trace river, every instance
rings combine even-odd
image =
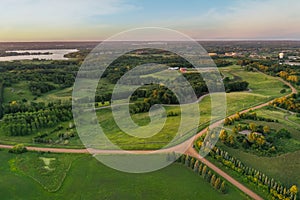
[[[25,60],[39,59],[52,60],[68,60],[68,58],[65,58],[64,55],[79,51],[76,49],[50,49],[48,50],[22,50],[6,51],[7,53],[11,52],[22,53],[28,52],[29,53],[45,53],[49,52],[51,54],[43,55],[21,55],[0,57],[0,61],[6,61]]]

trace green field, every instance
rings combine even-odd
[[[247,199],[242,193],[230,185],[228,185],[228,194],[222,194],[214,188],[201,177],[197,175],[191,170],[180,164],[174,164],[158,171],[144,174],[130,174],[117,171],[109,168],[100,163],[94,158],[88,155],[83,155],[36,153],[32,152],[20,155],[10,154],[5,150],[0,150],[1,170],[0,189],[1,195],[1,199],[5,200],[18,199],[113,199],[204,199],[208,200],[223,199]]]
[[[271,99],[277,97],[282,96],[284,95],[280,94],[280,90],[284,88],[284,83],[282,82],[277,78],[266,75],[260,72],[252,72],[246,71],[239,66],[232,66],[228,67],[220,68],[221,72],[232,74],[231,75],[240,77],[243,80],[249,82],[249,87],[252,91],[252,93],[263,95],[263,96],[271,98]],[[290,93],[291,91],[290,89],[286,89],[286,94]]]
[[[33,96],[29,89],[28,83],[24,81],[21,82],[17,83],[9,87],[5,87],[4,90],[4,103],[8,103],[12,101],[20,100],[25,99],[29,101],[32,101],[34,98],[34,94]]]
[[[71,99],[72,91],[72,87],[68,87],[70,88],[61,89],[57,89],[49,92],[42,95],[40,96],[42,97],[37,98],[37,101],[41,101],[48,102],[59,100],[59,99],[64,100],[69,100]]]

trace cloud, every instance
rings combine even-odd
[[[118,13],[126,12],[132,10],[137,9],[137,7],[131,4],[126,3],[122,0],[84,0],[86,1],[78,0],[65,0],[61,1],[55,0],[50,1],[48,0],[5,0],[1,2],[0,13],[1,21],[0,23],[2,27],[6,25],[11,26],[24,26],[33,24],[34,25],[48,26],[55,25],[60,25],[60,24],[65,26],[69,24],[84,22],[88,18],[96,15],[99,16],[112,15]]]
[[[219,5],[217,1],[207,4],[203,3],[193,4],[185,4],[184,11],[175,0],[171,11],[164,11],[163,6],[157,0],[150,6],[143,1],[135,0],[52,0],[2,0],[0,10],[0,40],[13,40],[15,38],[22,40],[38,38],[52,39],[57,40],[60,38],[65,39],[104,39],[112,34],[127,29],[146,26],[158,26],[172,28],[187,34],[196,39],[300,39],[300,11],[300,1],[296,0],[231,0],[223,5]],[[194,8],[199,6],[199,10]],[[139,6],[145,6],[143,9]]]
[[[261,39],[300,39],[300,19],[300,1],[294,0],[264,0],[260,1],[252,0],[245,0],[241,1],[235,1],[229,6],[221,8],[211,8],[204,12],[189,18],[180,19],[175,22],[161,22],[168,27],[174,28],[183,32],[197,39],[250,39],[254,38]]]
[[[255,36],[264,38],[266,37],[277,38],[299,36],[300,30],[299,26],[296,25],[300,23],[300,15],[299,11],[300,7],[300,2],[295,0],[284,0],[286,1],[277,0],[251,1],[239,1],[239,3],[230,9],[231,13],[226,14],[224,20],[225,25],[227,25],[222,28],[237,36],[240,34],[247,36]],[[298,34],[294,35],[296,31]]]

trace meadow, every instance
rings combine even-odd
[[[9,103],[13,101],[25,99],[29,100],[33,100],[34,99],[34,95],[28,90],[29,84],[25,81],[21,81],[21,82],[14,84],[8,87],[4,87],[4,95],[3,93],[4,99],[3,103]]]
[[[1,178],[0,183],[1,199],[5,200],[16,199],[88,199],[172,199],[206,199],[210,200],[221,199],[227,200],[234,199],[247,199],[247,197],[234,187],[228,184],[228,194],[223,194],[216,190],[200,176],[198,176],[190,169],[180,164],[173,164],[168,167],[155,172],[143,174],[132,174],[120,172],[105,166],[89,155],[59,154],[30,152],[20,155],[11,154],[4,150],[0,150],[1,167]]]

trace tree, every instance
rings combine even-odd
[[[280,77],[284,79],[286,79],[288,77],[288,73],[285,71],[280,71],[279,74]]]
[[[255,132],[256,130],[256,124],[254,123],[249,123],[249,127],[252,132]]]
[[[233,134],[236,135],[238,134],[238,128],[237,127],[233,127],[232,130]]]
[[[283,195],[286,195],[287,194],[287,190],[285,186],[283,190]]]
[[[211,178],[210,182],[212,186],[214,186],[216,179],[216,175],[214,173],[213,176]]]
[[[205,179],[207,171],[207,166],[205,165],[202,170],[202,175]]]
[[[195,173],[196,171],[197,173],[199,166],[199,160],[196,160],[196,161],[193,168]]]
[[[281,89],[280,92],[281,94],[286,93],[286,89]]]
[[[189,167],[190,162],[190,158],[189,155],[186,155],[185,162],[185,166]]]
[[[225,194],[227,192],[226,189],[226,184],[224,180],[221,185],[221,188],[220,189],[223,194]]]
[[[215,189],[219,190],[220,186],[220,182],[221,182],[220,178],[217,178],[214,185]]]
[[[206,176],[206,180],[209,182],[210,182],[212,174],[211,170],[208,170],[208,172]]]
[[[202,162],[199,166],[198,170],[198,174],[201,175],[202,175],[203,166]]]
[[[225,127],[227,125],[231,125],[232,124],[232,120],[231,119],[227,117],[226,119],[225,117],[224,123]]]
[[[189,164],[189,167],[194,168],[194,166],[196,159],[193,157],[192,157]]]
[[[266,134],[270,132],[270,130],[269,125],[268,127],[267,125],[263,127],[263,133]]]
[[[288,76],[287,79],[287,80],[292,82],[297,83],[299,80],[298,76],[294,75],[290,75],[292,76]]]
[[[298,193],[298,189],[296,185],[292,185],[294,186],[291,186],[290,190],[289,190],[291,194],[296,195]]]
[[[280,130],[276,132],[276,138],[291,138],[290,132],[285,129],[280,129]]]
[[[256,142],[259,146],[263,146],[266,142],[265,137],[263,136],[259,136],[256,138]]]
[[[184,153],[181,157],[181,163],[184,164],[186,159],[186,155]]]
[[[227,140],[230,145],[233,146],[235,144],[234,137],[233,135],[230,135]]]
[[[249,142],[254,143],[256,139],[257,134],[256,134],[252,132],[253,133],[248,134],[248,136],[247,137]]]
[[[220,136],[218,137],[223,141],[221,142],[225,142],[228,136],[228,134],[226,130],[222,129],[220,132]]]
[[[250,143],[249,145],[248,140],[244,139],[243,139],[242,143],[242,147],[246,149],[248,149],[250,147]]]
[[[11,153],[21,154],[22,153],[27,152],[27,151],[26,147],[22,144],[18,144],[16,145],[11,149],[8,151]]]

